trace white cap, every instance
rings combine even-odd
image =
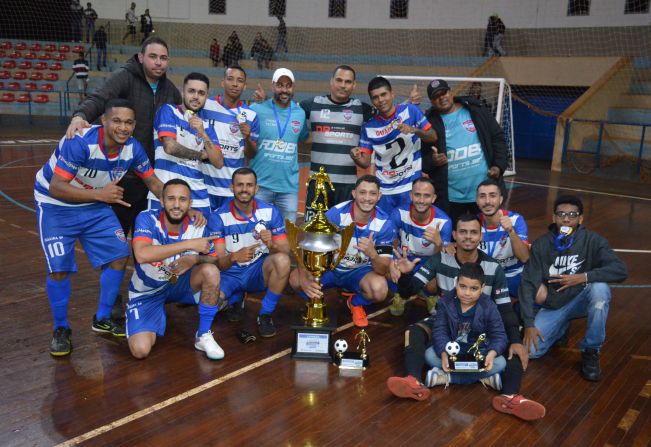
[[[293,82],[295,81],[294,75],[293,75],[292,71],[286,68],[280,68],[276,70],[275,71],[272,78],[272,83],[276,83],[281,77],[286,76]]]

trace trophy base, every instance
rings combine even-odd
[[[473,357],[468,359],[458,358],[454,361],[450,359],[449,363],[451,372],[464,373],[472,373],[481,372],[485,371],[485,366],[484,361],[478,361]]]
[[[366,370],[370,365],[370,361],[367,353],[366,358],[362,359],[359,352],[346,352],[341,356],[335,355],[334,359],[334,363],[341,369],[354,370]]]
[[[314,359],[332,361],[332,357],[330,353],[332,341],[332,333],[337,327],[337,316],[335,311],[328,311],[328,322],[321,326],[316,326],[306,325],[302,310],[293,314],[291,327],[295,333],[291,356],[295,358]]]

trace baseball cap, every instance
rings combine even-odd
[[[276,83],[282,76],[287,76],[293,83],[295,80],[294,76],[292,72],[292,71],[286,68],[280,68],[276,70],[275,71],[272,78],[272,82]]]
[[[431,81],[427,87],[427,91],[428,97],[429,98],[431,99],[433,95],[440,91],[445,91],[450,90],[450,88],[448,84],[445,80],[439,79],[434,79],[436,80]]]

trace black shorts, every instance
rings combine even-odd
[[[128,25],[128,28],[129,34],[134,35],[136,34],[136,26]]]

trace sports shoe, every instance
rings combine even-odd
[[[267,314],[262,314],[258,316],[257,321],[260,335],[265,338],[272,337],[276,334],[276,328],[273,322],[271,315]]]
[[[126,335],[125,329],[124,325],[117,324],[110,319],[106,318],[101,320],[97,320],[95,314],[93,318],[92,330],[96,332],[103,333],[109,333],[117,337],[125,337]]]
[[[223,350],[214,339],[212,331],[208,331],[203,334],[199,337],[195,336],[195,349],[205,352],[208,359],[215,360],[219,360],[224,358],[224,352]]]
[[[600,360],[600,355],[599,351],[590,348],[586,348],[582,353],[582,357],[581,374],[583,378],[589,381],[599,381],[601,377]]]
[[[364,311],[363,306],[356,306],[352,305],[352,296],[348,298],[346,303],[352,314],[352,319],[355,326],[360,327],[368,327],[368,321],[365,310]]]
[[[403,315],[405,308],[405,300],[397,293],[395,293],[391,304],[389,307],[389,311],[391,315],[395,316],[399,316]]]
[[[426,380],[425,384],[429,387],[440,385],[445,385],[446,389],[449,385],[450,381],[450,374],[445,372],[437,367],[434,367],[427,372]]]
[[[489,387],[497,391],[501,391],[502,387],[501,375],[498,373],[483,378],[479,380],[485,387]]]
[[[518,394],[512,396],[502,395],[495,396],[492,401],[493,408],[497,411],[508,414],[511,414],[521,419],[529,421],[543,418],[546,412],[545,407],[539,403],[525,398],[522,395]]]
[[[230,304],[226,312],[227,316],[229,322],[238,322],[242,320],[243,313],[244,307],[244,301],[239,301],[234,303]]]
[[[50,344],[50,354],[53,356],[65,356],[70,354],[72,350],[71,335],[71,329],[63,327],[56,327],[53,332],[53,337]]]
[[[426,400],[431,396],[431,391],[423,384],[414,377],[412,376],[407,376],[405,377],[391,377],[387,379],[387,386],[389,389],[395,396],[403,398],[411,398],[420,401]]]

